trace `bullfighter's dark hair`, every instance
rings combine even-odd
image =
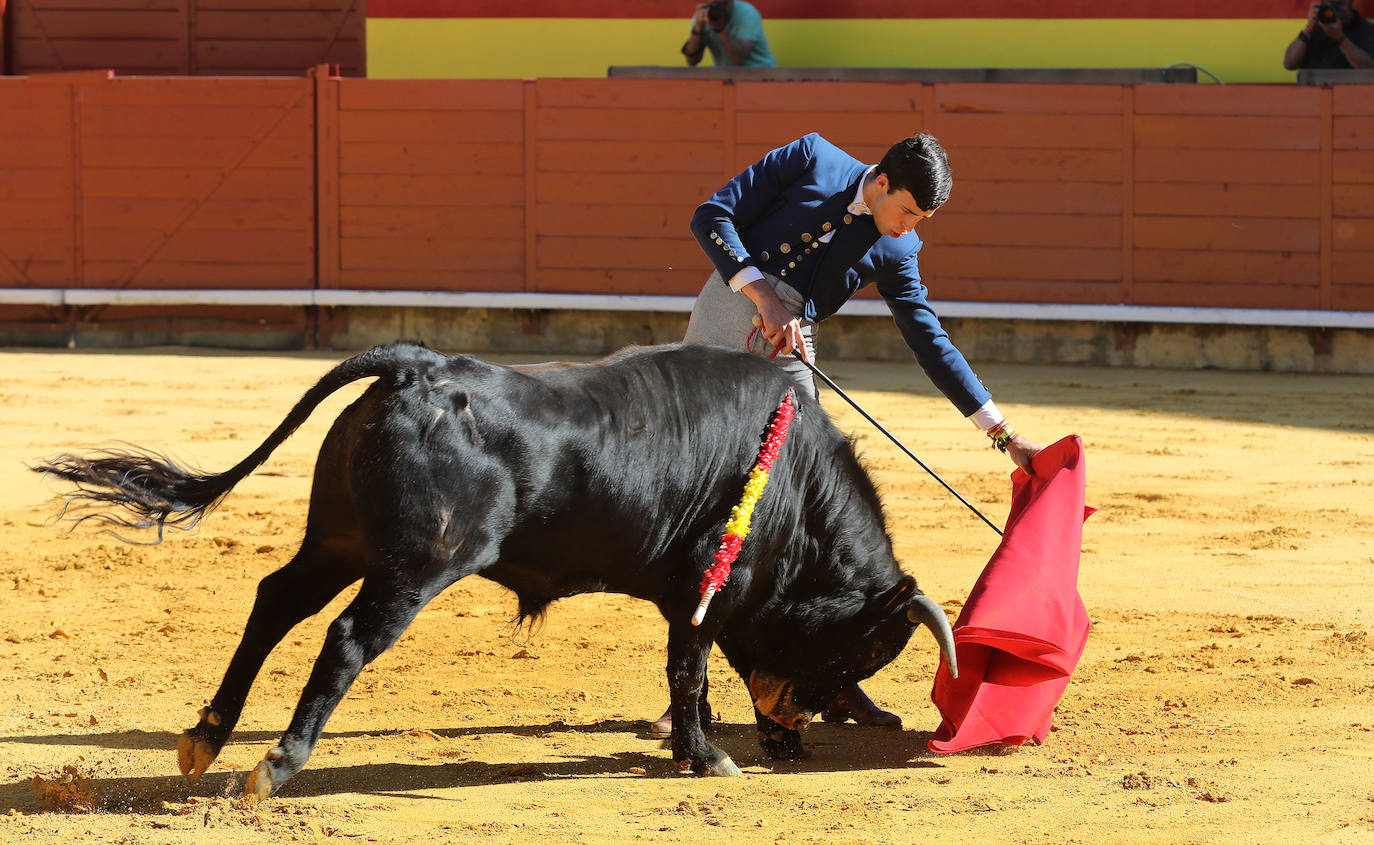
[[[952,177],[946,152],[936,139],[928,133],[920,132],[893,145],[878,164],[873,176],[887,174],[889,181],[889,191],[908,190],[922,211],[934,211],[947,201],[952,187]]]

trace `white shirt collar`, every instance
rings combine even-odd
[[[859,183],[854,199],[849,205],[847,209],[849,213],[857,215],[872,215],[871,210],[864,199],[863,192],[863,188],[868,178],[876,169],[876,165],[872,165],[865,172]]]

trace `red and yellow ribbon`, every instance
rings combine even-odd
[[[768,482],[770,472],[787,438],[791,421],[795,415],[794,394],[789,390],[774,413],[754,465],[746,482],[741,501],[733,508],[719,547],[714,556],[715,563],[705,571],[700,588],[702,599],[692,619],[692,625],[699,625],[714,594],[723,587],[730,574],[732,566],[750,529],[754,510]]]

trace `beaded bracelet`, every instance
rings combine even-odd
[[[1005,454],[1007,451],[1008,445],[1012,439],[1016,436],[1016,432],[1012,428],[1006,421],[1002,421],[987,431],[987,434],[992,441],[992,446]]]

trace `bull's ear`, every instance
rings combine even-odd
[[[909,575],[903,575],[896,585],[886,591],[879,597],[884,612],[890,612],[896,607],[905,605],[916,587],[915,579]]]

